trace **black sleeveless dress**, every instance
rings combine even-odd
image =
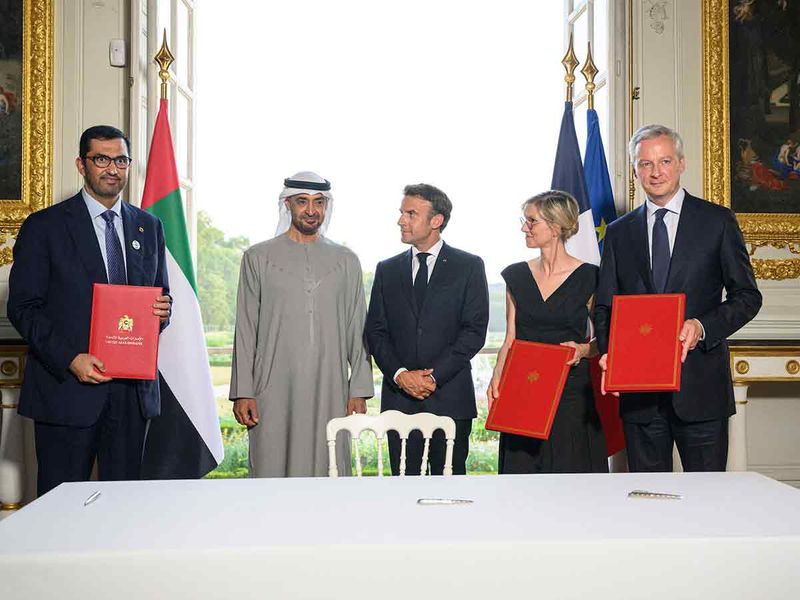
[[[595,408],[588,362],[586,358],[570,370],[548,441],[501,432],[499,448],[499,473],[563,473],[608,472],[606,445],[598,415]],[[527,263],[522,262],[508,266],[502,274],[516,307],[515,327],[517,339],[552,344],[568,341],[581,342],[585,341],[588,312],[587,304],[596,289],[599,269],[588,262],[580,265],[545,302]]]

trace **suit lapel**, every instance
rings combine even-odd
[[[691,239],[698,239],[698,232],[694,231],[697,223],[695,216],[696,200],[687,193],[684,198],[673,247],[665,292],[672,292],[680,289],[684,286],[677,285],[686,267],[691,262]]]
[[[637,210],[638,211],[632,223],[632,230],[631,234],[633,254],[637,269],[649,292],[653,294],[655,290],[652,278],[652,274],[650,266],[649,249],[649,241],[647,227],[647,212],[646,207],[643,203]]]
[[[134,210],[126,203],[122,202],[121,206],[122,212],[123,227],[125,239],[125,250],[128,285],[140,285],[143,283],[142,272],[142,255],[143,251],[142,234],[139,230],[141,226],[138,220],[138,216]]]
[[[434,292],[443,286],[447,281],[449,273],[448,264],[449,250],[446,244],[443,243],[434,265],[433,271],[429,280],[426,295],[426,302],[431,293]]]
[[[79,258],[85,269],[91,283],[108,283],[107,274],[95,230],[81,193],[77,195],[66,201],[67,205],[65,213],[65,225],[68,233],[76,247]]]

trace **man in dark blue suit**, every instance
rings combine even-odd
[[[19,413],[34,420],[38,470],[39,496],[63,482],[88,480],[96,458],[100,480],[139,480],[142,452],[148,420],[160,413],[159,381],[113,380],[103,374],[103,362],[87,353],[94,282],[161,287],[164,294],[153,298],[153,312],[166,327],[171,311],[163,229],[159,219],[123,201],[121,194],[127,182],[130,164],[129,143],[122,131],[108,126],[95,126],[82,133],[76,165],[86,184],[76,196],[30,215],[21,226],[13,251],[14,257],[9,283],[8,317],[30,347],[19,404]]]
[[[646,125],[633,134],[629,147],[630,159],[647,198],[645,204],[615,221],[606,231],[594,315],[601,367],[605,368],[613,296],[619,294],[685,293],[686,297],[686,320],[680,333],[683,366],[679,393],[623,393],[620,405],[631,471],[672,471],[672,444],[676,444],[685,471],[725,471],[728,445],[728,419],[735,411],[726,339],[756,316],[762,303],[742,234],[731,210],[689,195],[679,184],[685,165],[682,140],[675,131],[660,125]]]
[[[484,345],[488,322],[488,291],[483,261],[478,257],[448,246],[440,237],[450,218],[452,204],[443,192],[431,185],[419,184],[405,187],[399,221],[402,242],[412,246],[409,250],[379,263],[376,270],[367,317],[366,333],[369,349],[383,375],[381,410],[395,409],[407,414],[426,412],[453,418],[456,424],[456,437],[453,456],[453,474],[465,474],[472,420],[477,415],[470,360]],[[415,474],[425,467],[422,463],[423,445],[419,431],[411,433],[407,445],[407,473]],[[445,441],[441,431],[436,431],[429,450],[429,465],[431,474],[442,474],[445,460]],[[390,432],[388,438],[392,473],[399,474],[400,440],[396,432]]]

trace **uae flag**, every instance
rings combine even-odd
[[[162,99],[153,134],[141,207],[161,220],[165,232],[167,266],[173,305],[170,323],[160,336],[158,366],[161,376],[161,416],[150,421],[143,460],[143,479],[199,478],[211,471],[222,461],[224,453],[218,420],[197,292],[192,258],[180,190],[168,117],[168,100]]]

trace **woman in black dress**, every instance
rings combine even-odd
[[[555,473],[608,472],[606,447],[599,418],[595,408],[587,358],[596,354],[594,344],[585,342],[590,302],[596,288],[599,269],[594,265],[582,262],[566,252],[565,241],[578,231],[578,202],[569,194],[559,191],[548,191],[533,197],[523,204],[522,228],[527,247],[540,249],[540,256],[529,261],[512,264],[502,272],[506,285],[507,327],[506,334],[487,393],[490,405],[498,395],[498,386],[507,354],[514,339],[572,346],[576,351],[549,437],[545,440],[505,433],[500,434],[499,473]]]

